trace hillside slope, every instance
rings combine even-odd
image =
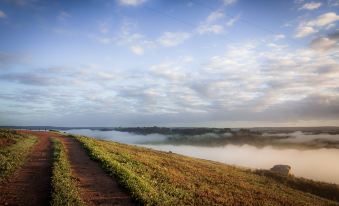
[[[162,152],[144,148],[90,138],[77,136],[76,138],[80,141],[90,154],[92,158],[98,160],[101,164],[110,174],[115,176],[121,184],[129,191],[133,198],[143,204],[150,205],[339,205],[338,203],[291,187],[267,176],[257,174],[252,171],[239,168],[215,162],[193,158],[186,157],[178,154]]]

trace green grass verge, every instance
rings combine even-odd
[[[251,171],[211,161],[203,160],[170,153],[162,152],[144,148],[79,136],[75,136],[82,144],[92,158],[100,162],[102,166],[108,173],[117,178],[120,184],[127,189],[135,200],[144,205],[304,205],[339,205],[338,203],[288,186],[279,182],[272,178],[263,175],[259,175]]]
[[[71,167],[66,154],[65,149],[62,143],[57,139],[54,138],[52,139],[54,151],[53,155],[54,157],[53,167],[52,184],[52,195],[51,206],[71,206],[84,205],[79,195],[79,191],[78,190],[75,182],[71,175]]]
[[[8,177],[14,173],[18,168],[24,164],[34,145],[37,141],[36,137],[29,135],[20,134],[13,130],[8,130],[0,129],[0,139],[2,139],[2,142],[6,142],[6,145],[0,148],[0,183],[8,179]]]

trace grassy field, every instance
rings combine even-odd
[[[19,167],[24,163],[33,146],[36,142],[36,138],[30,135],[20,134],[13,130],[0,129],[0,182],[4,181]]]
[[[92,158],[100,162],[104,169],[118,179],[119,183],[129,191],[133,198],[142,204],[149,205],[339,205],[337,202],[306,192],[296,187],[292,187],[287,184],[283,184],[278,180],[269,176],[215,162],[187,157],[171,153],[162,152],[149,149],[85,137],[77,136],[76,138],[81,142]]]
[[[339,202],[339,185],[335,184],[326,183],[318,181],[311,180],[309,179],[296,177],[292,175],[286,176],[280,175],[267,170],[256,170],[255,173],[261,175],[274,179],[274,181],[278,181],[280,183],[296,189],[322,197]]]
[[[62,143],[58,139],[52,138],[53,144],[54,154],[53,152],[54,160],[53,164],[52,187],[52,197],[51,206],[71,206],[84,205],[80,198],[79,193],[74,180],[71,175],[71,167],[66,154],[65,149]]]

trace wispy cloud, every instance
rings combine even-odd
[[[224,13],[222,11],[218,10],[215,11],[209,14],[206,20],[208,22],[214,22],[224,17]]]
[[[7,18],[7,16],[5,12],[1,10],[0,11],[0,18]]]
[[[334,33],[324,37],[319,37],[311,41],[310,46],[313,49],[320,51],[326,51],[334,49],[339,48],[339,32],[335,32],[337,33]]]
[[[105,44],[111,44],[124,45],[130,48],[133,53],[137,55],[141,55],[145,53],[145,49],[149,49],[159,47],[159,46],[164,47],[174,47],[179,45],[183,43],[193,36],[187,32],[163,32],[159,37],[152,41],[142,34],[133,31],[129,26],[123,25],[119,34],[112,36],[104,37],[106,36],[100,37],[93,37],[99,42]]]
[[[218,34],[222,33],[222,32],[224,29],[222,25],[216,24],[202,24],[197,28],[197,32],[200,34],[204,34],[209,33]]]
[[[15,53],[1,52],[0,50],[0,71],[3,70],[11,70],[12,67],[16,65],[26,64],[30,63],[30,59],[31,60],[29,55],[27,55]]]
[[[274,41],[278,41],[279,40],[284,39],[287,37],[283,34],[278,34],[274,36]]]
[[[72,17],[71,14],[65,11],[60,11],[58,15],[58,19],[61,21],[64,21],[69,18]]]
[[[169,47],[173,47],[178,45],[189,39],[191,35],[189,33],[183,32],[164,32],[162,36],[158,39],[158,41],[162,46]]]
[[[296,31],[295,37],[299,38],[308,36],[311,34],[316,33],[321,29],[339,20],[339,16],[335,13],[333,12],[329,12],[319,16],[315,19],[301,22],[297,28]]]
[[[85,116],[91,113],[101,122],[114,114],[122,124],[133,119],[139,119],[142,123],[156,121],[153,123],[166,122],[169,118],[179,123],[183,121],[195,122],[199,119],[207,119],[211,118],[215,121],[245,120],[249,121],[258,120],[280,120],[334,118],[338,115],[337,104],[339,100],[338,91],[339,66],[335,56],[320,56],[312,49],[290,50],[286,48],[258,52],[259,48],[263,47],[262,43],[247,42],[228,46],[224,54],[213,56],[206,60],[201,60],[193,69],[191,60],[186,61],[186,58],[174,59],[150,65],[147,70],[139,70],[131,72],[126,70],[116,71],[112,70],[104,71],[97,66],[86,69],[57,69],[6,74],[1,75],[0,81],[20,85],[30,86],[40,91],[53,86],[53,92],[44,94],[44,99],[40,99],[42,93],[30,94],[30,104],[20,106],[29,110],[41,108],[41,102],[48,102],[47,111],[56,111],[70,115],[81,112]],[[10,98],[22,98],[26,96],[23,91],[7,91],[5,98]],[[337,35],[330,35],[326,37],[335,40]],[[62,106],[67,102],[67,107]]]
[[[9,73],[11,74],[6,74],[0,75],[0,79],[14,83],[16,82],[19,83],[27,85],[40,86],[48,86],[53,84],[54,80],[51,78],[47,76],[39,74],[29,73],[20,73],[14,74],[16,73]],[[59,81],[54,81],[57,82],[61,82]]]
[[[146,2],[148,0],[118,0],[118,1],[121,5],[130,6],[137,6],[142,4]]]
[[[235,0],[214,2],[214,6],[221,6],[214,10],[205,9],[195,0],[188,9],[188,2],[176,1],[165,1],[161,3],[154,1],[121,0],[105,1],[106,4],[92,4],[86,1],[82,7],[73,7],[77,4],[64,1],[51,5],[41,1],[8,0],[11,4],[1,8],[9,20],[0,19],[2,51],[0,53],[0,101],[1,119],[13,119],[15,123],[41,123],[62,124],[115,125],[175,123],[178,127],[186,122],[193,124],[206,122],[241,121],[264,121],[316,120],[325,119],[338,121],[339,84],[338,37],[336,26],[339,22],[336,7],[331,7],[333,0],[317,8],[310,6],[302,10],[290,9],[291,4],[282,4],[273,2],[263,7],[252,2],[244,1],[237,5]],[[238,24],[241,18],[255,22],[259,25],[278,32],[263,32],[262,28],[253,29],[249,24]],[[267,6],[278,10],[282,15],[269,16],[264,19],[254,12],[265,12]],[[278,27],[277,22],[287,22],[295,28]],[[300,1],[294,8],[301,8],[312,1]],[[159,12],[148,12],[145,2]],[[291,42],[291,29],[296,38]],[[16,3],[31,6],[18,7]],[[31,52],[26,54],[20,54],[23,51]]]
[[[223,32],[224,28],[222,24],[218,23],[218,21],[224,18],[224,14],[222,11],[218,10],[215,11],[210,13],[203,22],[199,24],[200,25],[196,28],[196,32],[199,34],[204,34],[208,33],[219,34]]]
[[[222,0],[223,4],[226,6],[232,5],[236,3],[238,1],[236,0]]]
[[[298,38],[300,38],[308,36],[314,33],[319,32],[317,30],[310,26],[299,26],[296,31],[295,37]]]
[[[241,15],[239,14],[235,16],[227,21],[226,25],[229,26],[233,26],[241,17]]]
[[[304,10],[314,10],[320,8],[322,4],[321,2],[308,2],[310,3],[306,3],[299,9]]]
[[[225,14],[224,12],[220,10],[216,10],[216,11],[211,12],[204,21],[200,23],[198,27],[196,28],[196,32],[199,34],[221,34],[224,32],[225,28],[225,26],[230,27],[232,26],[240,19],[241,15],[239,14],[230,18],[224,24],[225,20]]]
[[[132,46],[131,49],[132,52],[137,55],[141,55],[144,54],[144,50],[141,46],[135,45],[136,46]]]

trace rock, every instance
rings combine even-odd
[[[282,175],[286,175],[286,176],[290,174],[291,167],[288,165],[275,165],[269,170],[271,171]]]

